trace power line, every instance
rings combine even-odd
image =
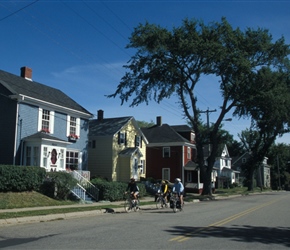
[[[0,21],[2,21],[12,16],[28,7],[34,4],[40,0],[35,0],[35,1],[21,8],[16,11],[15,11],[12,13],[0,19]]]

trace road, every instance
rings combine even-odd
[[[216,249],[290,249],[290,192],[272,192],[272,193],[252,195],[220,200],[186,204],[184,211],[175,213],[170,209],[163,209],[159,210],[145,207],[139,212],[126,213],[122,212],[102,214],[92,217],[19,225],[13,225],[0,228],[0,249]]]

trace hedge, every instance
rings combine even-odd
[[[38,191],[45,178],[46,173],[45,169],[37,166],[22,166],[4,165],[0,165],[0,192],[6,192],[10,191],[14,192],[33,191],[31,190]]]
[[[91,183],[96,186],[99,190],[99,200],[117,201],[125,199],[124,198],[124,193],[127,189],[128,183],[122,182],[116,182],[118,181],[110,182],[108,181],[100,178],[96,178],[91,180]],[[137,184],[139,188],[139,193],[141,197],[146,195],[146,189],[144,184],[142,183],[137,183]]]

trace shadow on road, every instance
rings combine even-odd
[[[174,235],[180,236],[193,237],[200,237],[204,238],[209,237],[223,238],[234,241],[248,242],[253,243],[257,242],[262,243],[266,245],[271,244],[278,244],[286,247],[290,247],[290,227],[279,227],[275,228],[265,227],[260,227],[250,226],[244,225],[246,226],[226,227],[207,227],[203,228],[199,227],[185,227],[179,226],[172,229],[166,231]]]

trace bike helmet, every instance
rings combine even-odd
[[[135,181],[135,178],[131,177],[133,178],[130,178],[130,181]]]
[[[175,181],[176,182],[181,182],[181,179],[180,178],[176,178]]]

